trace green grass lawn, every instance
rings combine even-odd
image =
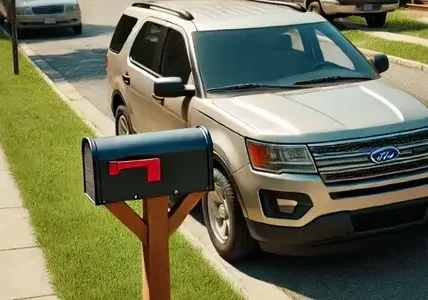
[[[409,13],[402,9],[400,9],[393,12],[387,14],[387,20],[384,29],[389,32],[404,34],[424,38],[428,38],[428,24],[417,20],[419,18],[414,17]],[[348,20],[357,23],[366,25],[365,19],[361,17],[353,16],[346,19]]]
[[[395,56],[428,64],[428,47],[402,42],[393,41],[387,40],[369,35],[361,31],[357,30],[343,30],[342,32],[352,43],[358,47],[380,52],[390,55]]]
[[[141,299],[141,272],[140,249],[137,239],[112,216],[105,208],[93,206],[82,194],[82,172],[80,146],[82,137],[94,135],[65,103],[56,95],[33,68],[30,63],[21,57],[20,64],[20,76],[13,76],[10,42],[0,35],[0,141],[24,198],[25,206],[29,209],[38,240],[44,251],[56,292],[61,299],[79,299],[84,300],[95,299],[124,300]],[[180,234],[175,234],[171,240],[172,294],[174,300],[212,300],[217,299],[226,300],[244,299],[211,268],[198,251],[189,245]]]

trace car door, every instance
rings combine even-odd
[[[163,77],[180,77],[185,84],[192,84],[191,67],[188,52],[188,47],[184,32],[181,28],[172,24],[168,24],[169,26],[162,53],[160,64],[160,75]],[[162,121],[157,124],[159,130],[165,130],[183,128],[187,127],[188,108],[192,97],[177,97],[175,98],[166,98],[161,100],[161,104],[163,105],[163,109],[161,117]]]
[[[154,79],[160,77],[159,70],[162,48],[167,32],[166,22],[150,18],[145,20],[135,38],[128,55],[126,71],[122,74],[122,78],[126,86],[126,95],[131,121],[136,132],[144,132],[157,131],[158,126],[157,124],[161,119],[159,115],[163,110],[160,101],[154,98],[153,91]]]

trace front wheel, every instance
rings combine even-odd
[[[133,134],[135,133],[133,129],[133,128],[127,108],[123,105],[119,105],[117,109],[116,108],[115,119],[115,127],[116,135],[128,135]]]
[[[221,257],[228,261],[232,261],[244,258],[255,251],[259,244],[252,238],[249,232],[235,191],[227,177],[218,169],[214,167],[214,191],[211,191],[202,201],[202,206],[205,224],[214,247]]]
[[[378,13],[376,14],[369,14],[365,16],[366,22],[369,28],[379,28],[384,26],[385,25],[387,13]]]
[[[81,35],[83,30],[82,24],[80,24],[75,26],[74,25],[73,30],[75,35]]]

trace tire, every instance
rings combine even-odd
[[[1,14],[0,15],[0,26],[3,26],[4,25],[6,20],[4,16]]]
[[[319,1],[314,1],[309,3],[307,10],[318,14],[320,15],[324,15],[324,14]]]
[[[211,240],[216,250],[222,258],[228,261],[234,261],[245,258],[251,254],[255,253],[258,248],[258,244],[251,236],[248,230],[244,216],[235,191],[232,185],[226,176],[219,170],[219,169],[214,168],[213,172],[214,176],[215,191],[210,192],[209,195],[202,199],[202,208],[204,217],[204,221]],[[227,226],[224,223],[228,223],[229,226],[227,232],[227,237],[221,235],[217,221],[221,223],[223,220],[223,226]],[[227,217],[219,217],[220,214],[227,215]],[[217,212],[217,219],[213,212]],[[219,208],[223,205],[223,209]],[[221,209],[224,212],[220,213]]]
[[[115,119],[115,131],[116,135],[125,135],[134,134],[135,132],[133,128],[127,108],[123,105],[119,105],[117,109],[116,108]],[[126,129],[126,133],[124,130],[122,129]]]
[[[80,25],[75,26],[72,28],[74,32],[75,35],[81,35],[83,30],[82,24],[78,24]]]
[[[382,27],[385,25],[387,13],[378,13],[376,14],[369,14],[365,16],[366,22],[369,28],[377,28]]]

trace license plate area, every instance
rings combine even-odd
[[[374,9],[374,5],[372,4],[364,4],[363,6],[363,10],[366,11],[373,11]]]
[[[357,10],[360,11],[369,12],[378,11],[380,10],[382,5],[380,4],[362,4],[357,6]]]
[[[45,24],[47,25],[56,24],[57,22],[56,18],[52,18],[52,17],[50,18],[45,18],[44,23]]]

